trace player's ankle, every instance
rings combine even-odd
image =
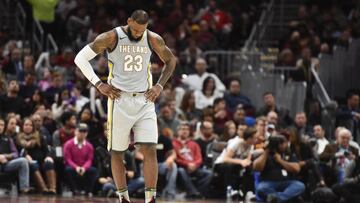
[[[156,197],[156,188],[146,188],[145,191],[145,203],[155,203]]]

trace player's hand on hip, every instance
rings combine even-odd
[[[109,98],[114,100],[115,99],[120,98],[120,95],[121,91],[113,86],[106,83],[102,83],[97,87],[100,92],[101,93],[106,96],[109,97]]]
[[[145,93],[145,96],[148,101],[154,102],[156,99],[160,94],[162,90],[162,88],[160,86],[156,85],[155,85]]]

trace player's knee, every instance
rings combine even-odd
[[[152,155],[156,157],[156,144],[142,144],[140,147],[141,152],[145,154],[143,155],[151,156],[152,156]]]

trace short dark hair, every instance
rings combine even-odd
[[[263,93],[263,97],[264,97],[271,94],[272,95],[274,96],[273,92],[267,91]]]
[[[225,99],[223,98],[216,98],[213,103],[214,105],[214,106],[218,104],[223,101],[225,101]]]
[[[149,16],[147,12],[143,10],[138,9],[140,10],[135,10],[131,15],[131,19],[132,19],[137,23],[141,25],[143,25],[147,23],[148,23],[149,19]]]
[[[246,130],[245,130],[243,135],[243,139],[246,140],[250,138],[254,135],[255,135],[257,131],[256,128],[252,127],[248,127],[250,128],[246,128]]]
[[[360,96],[358,91],[355,90],[355,89],[351,89],[346,92],[346,96],[347,100],[352,98],[354,96]]]
[[[62,124],[64,124],[65,126],[66,122],[67,121],[73,116],[75,116],[75,114],[71,112],[64,112],[61,116],[61,120]]]

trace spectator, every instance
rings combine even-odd
[[[190,90],[197,90],[201,91],[203,87],[204,80],[210,76],[215,80],[215,86],[217,91],[220,92],[224,92],[226,88],[225,87],[223,83],[221,81],[215,74],[206,72],[207,64],[204,58],[198,58],[195,63],[195,66],[196,74],[191,74],[186,77],[182,82],[187,86],[188,86]]]
[[[231,119],[231,115],[227,110],[226,104],[224,99],[222,98],[216,98],[214,101],[214,129],[215,133],[220,134],[224,131],[224,126],[227,121]]]
[[[21,50],[18,48],[16,48],[11,51],[9,60],[4,60],[2,70],[8,80],[15,80],[17,79],[17,75],[23,70],[23,65],[21,59]]]
[[[223,134],[221,134],[220,138],[219,136],[219,141],[222,142],[227,142],[231,139],[235,137],[236,133],[236,126],[234,122],[235,121],[230,120],[226,122],[224,126]]]
[[[170,107],[170,106],[169,102],[164,102],[160,104],[160,114],[158,118],[159,124],[159,131],[161,132],[164,130],[162,129],[168,128],[172,130],[172,132],[176,132],[177,126],[178,126],[180,122],[178,118],[175,117],[175,113]]]
[[[195,104],[196,108],[200,109],[204,109],[205,107],[212,106],[216,98],[220,98],[224,95],[222,93],[217,91],[215,79],[210,76],[204,80],[202,89],[201,91],[197,90],[194,92],[195,100]]]
[[[35,128],[34,123],[30,118],[25,118],[23,122],[22,132],[18,135],[17,140],[17,145],[23,149],[23,154],[29,163],[31,172],[38,187],[41,193],[50,194],[56,194],[56,176],[54,168],[54,161],[50,154],[47,143],[46,142],[45,137],[41,136]],[[42,172],[44,172],[47,180],[47,184],[45,184]]]
[[[181,112],[181,116],[184,120],[189,122],[193,125],[197,123],[201,119],[202,115],[202,111],[196,108],[195,103],[195,99],[194,92],[190,90],[185,93],[182,99],[182,101],[180,107]]]
[[[352,133],[355,140],[359,142],[360,140],[360,108],[359,106],[360,102],[360,98],[359,94],[352,91],[347,92],[347,104],[348,105],[339,107],[336,117],[338,126],[343,126],[349,129]]]
[[[37,89],[37,87],[34,83],[36,80],[36,76],[34,72],[30,71],[25,73],[25,79],[23,83],[23,84],[20,85],[19,92],[19,96],[28,101],[30,100],[34,93]]]
[[[44,137],[46,140],[47,145],[53,146],[52,145],[52,136],[48,130],[43,125],[43,118],[38,114],[33,114],[31,117],[32,122],[33,120],[34,126],[35,131],[39,132],[40,136]]]
[[[81,113],[79,112],[83,109],[84,105],[90,102],[89,98],[86,97],[81,94],[81,86],[79,85],[77,85],[73,88],[72,93],[72,94],[75,100],[75,105],[76,113]]]
[[[62,74],[58,72],[54,72],[51,77],[51,82],[50,87],[47,88],[45,92],[46,100],[47,104],[53,104],[55,100],[55,95],[59,94],[63,85],[62,80],[63,82],[63,79]]]
[[[269,142],[268,146],[263,154],[258,158],[254,162],[253,167],[255,171],[260,171],[260,182],[256,189],[257,195],[268,202],[278,202],[276,201],[284,202],[298,198],[304,191],[305,187],[303,183],[294,179],[292,174],[297,174],[300,170],[300,165],[296,162],[297,160],[293,157],[286,158],[285,153],[288,143],[285,137],[281,135],[277,135],[269,138]]]
[[[61,121],[63,125],[64,126],[54,132],[53,137],[53,144],[55,147],[60,146],[64,146],[64,145],[67,141],[72,139],[75,135],[75,129],[77,121],[76,117],[73,113],[69,112],[65,112],[61,117]]]
[[[85,181],[84,188],[89,197],[92,197],[92,194],[96,180],[96,168],[92,167],[94,152],[93,146],[88,142],[86,140],[87,135],[88,131],[88,126],[83,123],[79,123],[75,131],[75,137],[69,140],[65,143],[64,148],[65,172],[65,176],[70,188],[72,192],[78,193],[79,192],[75,189],[79,189],[79,183]]]
[[[20,130],[18,125],[17,124],[18,122],[16,116],[10,115],[8,115],[8,118],[6,124],[5,135],[12,139],[13,142],[16,143],[16,139],[18,134]]]
[[[227,92],[224,96],[224,98],[226,102],[226,106],[229,108],[230,112],[235,112],[236,108],[239,104],[242,104],[243,108],[246,109],[251,108],[252,106],[251,100],[246,96],[242,94],[241,95],[240,89],[241,83],[240,81],[236,79],[232,79],[229,84],[229,92]]]
[[[351,162],[347,167],[345,171],[345,178],[343,183],[339,183],[333,186],[332,188],[334,192],[334,193],[339,196],[337,197],[344,198],[345,202],[348,203],[359,202],[360,200],[360,196],[358,192],[360,188],[360,157],[357,157],[355,160],[351,161]]]
[[[163,197],[170,200],[174,199],[176,194],[176,186],[177,170],[177,166],[175,162],[176,158],[176,153],[174,150],[171,139],[168,138],[161,134],[160,134],[158,139],[157,150],[158,170],[159,175],[165,175],[166,179],[166,185],[162,192],[162,197]]]
[[[309,192],[315,190],[317,186],[325,186],[325,183],[320,171],[319,167],[314,155],[313,150],[309,143],[303,141],[297,133],[296,129],[291,128],[286,131],[288,132],[283,132],[283,134],[288,134],[290,141],[290,156],[295,157],[298,162],[300,166],[299,178],[309,187],[307,188]]]
[[[102,127],[103,127],[95,117],[94,119],[94,116],[90,108],[91,107],[85,106],[81,111],[79,114],[79,122],[88,124],[89,129],[87,139],[95,148],[99,146],[100,145],[100,141],[103,130]]]
[[[278,127],[278,114],[274,111],[270,111],[266,116],[268,125],[271,124],[276,128]]]
[[[278,127],[285,127],[291,124],[293,122],[292,121],[289,115],[289,110],[286,109],[278,106],[276,104],[275,98],[272,92],[266,92],[263,94],[263,98],[264,106],[263,106],[258,110],[257,115],[258,116],[267,116],[270,111],[274,111],[278,116]]]
[[[29,167],[28,163],[26,159],[22,157],[18,159],[18,152],[13,141],[14,140],[8,137],[8,136],[4,134],[5,123],[3,119],[0,118],[0,169],[6,173],[17,172],[19,181],[20,192],[23,193],[27,194],[27,193],[31,192],[29,181]]]
[[[209,170],[201,168],[202,163],[202,159],[201,150],[198,144],[190,138],[190,125],[186,123],[181,123],[178,127],[177,134],[177,138],[172,141],[177,157],[176,162],[179,168],[178,169],[179,176],[180,176],[186,189],[188,198],[200,198],[200,193],[204,196],[208,196],[208,187],[210,182],[212,178],[212,174]],[[193,178],[197,179],[194,186]]]
[[[305,112],[298,112],[297,114],[296,112],[294,124],[296,129],[297,129],[297,134],[303,139],[308,140],[310,138],[311,132],[311,128],[308,124],[307,126],[307,118]]]
[[[256,137],[257,139],[255,145],[255,149],[261,149],[265,147],[265,142],[267,138],[266,135],[266,117],[261,116],[261,117],[256,118],[256,125],[255,127],[257,131],[256,133]]]
[[[220,156],[216,159],[215,164],[214,170],[219,173],[220,176],[224,178],[225,186],[230,186],[235,189],[239,189],[239,182],[240,184],[239,177],[240,172],[244,169],[249,169],[252,163],[252,159],[251,153],[254,149],[254,145],[256,140],[255,133],[256,135],[256,128],[247,128],[243,133],[243,137],[237,136],[234,138],[229,140],[227,146],[222,152]],[[242,178],[243,182],[242,186],[250,188],[250,181],[245,181],[249,179]]]
[[[325,131],[322,127],[321,125],[315,125],[313,129],[313,133],[316,139],[316,151],[317,155],[319,155],[323,152],[325,148],[329,143],[325,136]]]
[[[338,133],[336,143],[332,144],[328,144],[325,148],[323,152],[319,157],[321,161],[326,163],[330,162],[331,164],[331,174],[333,176],[328,178],[334,178],[336,177],[339,183],[343,182],[344,178],[344,173],[345,169],[350,162],[359,156],[359,151],[355,148],[350,145],[351,136],[351,132],[347,129],[341,129]]]
[[[63,88],[60,92],[56,102],[53,103],[51,107],[52,112],[55,120],[59,119],[64,112],[75,112],[75,103],[76,101],[70,96],[70,92],[67,88]]]
[[[7,94],[0,96],[0,112],[2,113],[2,117],[3,117],[9,113],[11,112],[22,115],[25,113],[24,110],[25,103],[23,99],[18,95],[19,91],[19,85],[17,81],[15,80],[10,80],[8,84],[7,93]]]
[[[39,21],[44,29],[46,33],[56,34],[55,31],[55,24],[54,26],[55,18],[55,10],[57,3],[58,5],[59,0],[45,1],[46,2],[39,0],[28,0],[32,7],[33,18]]]
[[[212,168],[212,161],[207,155],[207,150],[208,146],[212,143],[217,139],[217,135],[213,133],[213,125],[211,122],[205,121],[201,123],[200,130],[199,138],[196,139],[197,144],[200,146],[202,158],[202,163],[205,167],[210,168]]]

